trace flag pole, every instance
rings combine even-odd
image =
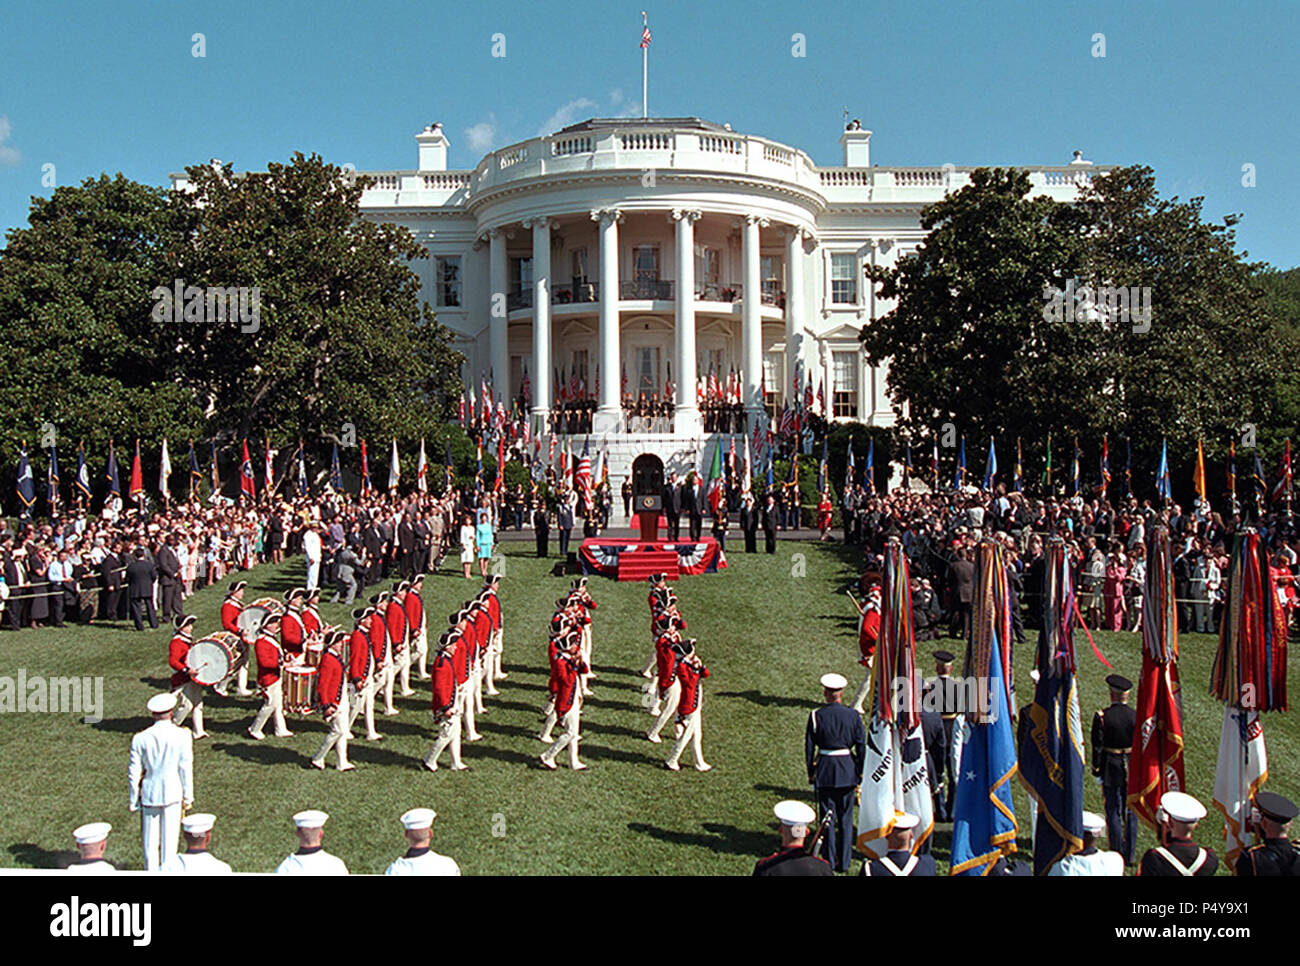
[[[647,95],[648,89],[647,80],[648,58],[648,44],[642,42],[643,64],[643,119],[648,118],[648,104]],[[643,30],[648,26],[647,15],[643,10]]]

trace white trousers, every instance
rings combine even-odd
[[[662,699],[662,709],[659,713],[657,718],[649,733],[655,736],[659,736],[662,730],[675,714],[679,703],[681,688],[680,681],[675,678]],[[658,700],[658,686],[657,681],[653,685]]]
[[[312,591],[318,588],[320,565],[320,559],[313,561],[308,561],[307,565],[306,586],[307,591]]]
[[[282,695],[282,680],[278,680],[264,689],[264,701],[256,716],[250,729],[254,735],[261,736],[268,720],[272,721],[276,735],[284,735],[288,730],[283,712]]]
[[[546,742],[552,742],[553,729],[558,720],[556,712],[555,698],[554,694],[548,694],[548,698],[544,710],[544,719],[542,729],[539,737]]]
[[[679,728],[678,736],[667,762],[677,764],[688,743],[692,746],[695,768],[702,768],[706,763],[702,754],[702,731],[701,708],[697,706],[696,710],[685,716]]]
[[[180,801],[166,806],[141,806],[141,830],[145,871],[158,871],[176,856],[178,848],[182,807]]]
[[[480,736],[476,730],[475,719],[475,704],[474,685],[477,669],[472,665],[468,670],[469,674],[468,680],[458,687],[458,704],[460,725],[465,740],[477,740]]]
[[[871,684],[872,670],[871,663],[865,667],[865,672],[863,680],[850,706],[853,710],[861,712]]]
[[[577,768],[580,763],[578,753],[578,748],[580,737],[580,705],[577,701],[564,716],[562,720],[565,730],[541,756],[547,761],[552,763],[556,758],[567,746],[569,750],[570,768]]]
[[[412,650],[411,646],[404,646],[395,656],[395,675],[400,679],[401,685],[400,692],[402,696],[408,696],[414,692],[410,687],[410,670],[412,658]]]
[[[427,627],[422,626],[415,639],[414,648],[419,680],[428,680],[427,661],[428,652],[427,639]]]
[[[204,709],[202,687],[193,681],[188,681],[173,691],[177,696],[177,704],[172,716],[172,723],[178,726],[182,725],[187,715],[192,715],[192,732],[196,737],[205,733],[203,713]]]
[[[437,770],[437,761],[444,750],[450,747],[452,767],[458,769],[462,766],[461,751],[462,747],[460,713],[453,707],[453,712],[441,719],[434,715],[435,740],[429,752],[424,759],[424,763],[432,769]]]
[[[327,722],[329,729],[320,747],[312,760],[317,763],[323,763],[331,749],[337,749],[337,766],[341,769],[349,764],[347,753],[352,717],[349,712],[349,686],[342,690],[340,701],[333,716]]]

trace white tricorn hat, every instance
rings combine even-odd
[[[807,826],[816,820],[816,814],[812,808],[805,803],[795,800],[784,800],[777,803],[773,809],[775,815],[782,824],[790,827]]]

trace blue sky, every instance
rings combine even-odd
[[[1065,163],[1077,147],[1092,161],[1151,164],[1164,195],[1205,196],[1207,219],[1242,211],[1237,241],[1253,257],[1285,268],[1300,264],[1295,91],[1300,90],[1300,2],[1071,3],[895,2],[650,1],[650,113],[659,116],[698,115],[805,149],[820,164],[839,164],[843,108],[873,131],[873,162],[888,165]],[[253,169],[302,149],[363,170],[414,168],[416,131],[441,120],[451,141],[450,167],[470,167],[488,150],[588,116],[640,113],[640,3],[236,2],[11,3],[0,16],[0,233],[25,223],[30,196],[50,193],[40,182],[47,163],[61,185],[106,171],[161,185],[169,172],[216,157]],[[191,56],[194,33],[205,34],[206,57]],[[505,58],[492,57],[493,34],[505,35]],[[805,36],[806,57],[791,56],[795,33]],[[1093,57],[1095,33],[1105,34],[1106,57]],[[1254,165],[1256,187],[1242,186],[1245,164]]]

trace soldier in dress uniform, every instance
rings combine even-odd
[[[692,749],[695,769],[701,772],[711,771],[713,766],[705,761],[702,752],[702,681],[711,674],[697,655],[694,639],[680,641],[675,645],[677,678],[680,686],[676,717],[676,740],[664,767],[671,771],[680,771],[679,759],[689,743]]]
[[[1133,682],[1118,674],[1112,674],[1105,678],[1110,691],[1110,706],[1095,713],[1091,730],[1092,758],[1092,774],[1100,779],[1103,789],[1109,849],[1120,853],[1127,866],[1134,861],[1137,831],[1137,816],[1128,809],[1127,801],[1129,756],[1131,752],[1136,724],[1135,711],[1126,704]]]
[[[955,656],[948,650],[938,650],[932,653],[936,663],[936,677],[925,681],[922,707],[938,711],[942,724],[942,736],[932,750],[935,767],[932,783],[936,821],[950,821],[955,800],[956,775],[952,760],[953,736],[960,712],[958,683],[951,677]]]
[[[423,571],[418,571],[412,578],[403,602],[410,635],[411,656],[416,662],[418,679],[426,681],[430,679],[427,667],[428,652],[427,633],[427,620],[422,599]]]
[[[276,874],[295,875],[348,875],[348,870],[342,860],[326,852],[323,847],[323,827],[329,816],[321,810],[305,810],[294,815],[293,819],[299,841],[299,849],[286,858],[275,870]]]
[[[181,826],[186,845],[185,851],[175,856],[162,871],[167,874],[180,875],[225,875],[233,873],[230,865],[212,856],[209,851],[213,828],[216,819],[215,815],[208,813],[194,813],[182,819]]]
[[[866,734],[861,715],[842,704],[844,690],[848,685],[847,679],[838,673],[827,673],[820,678],[825,704],[810,713],[805,732],[805,761],[809,782],[815,787],[820,811],[824,817],[829,809],[834,817],[827,836],[827,852],[832,869],[837,872],[846,872],[850,865],[854,838],[853,806],[855,792],[861,782],[866,743]]]
[[[227,592],[220,610],[222,629],[240,638],[244,645],[236,661],[236,666],[231,675],[236,677],[236,693],[241,696],[251,696],[254,692],[248,688],[248,671],[253,641],[240,629],[239,618],[243,608],[243,597],[247,585],[246,581],[238,580],[231,584]],[[230,676],[215,686],[214,690],[221,696],[226,697]]]
[[[679,646],[681,642],[680,625],[671,614],[665,613],[660,623],[662,630],[656,641],[657,660],[656,665],[657,677],[651,684],[653,699],[650,712],[657,717],[647,734],[647,738],[653,743],[659,743],[661,731],[676,712],[680,700],[681,684],[678,674]]]
[[[269,719],[273,723],[276,737],[290,737],[294,734],[288,729],[284,718],[281,668],[285,662],[278,641],[281,619],[279,615],[269,614],[262,622],[261,629],[253,648],[258,667],[257,684],[263,690],[264,701],[248,731],[249,736],[259,741],[264,740],[263,728]]]
[[[433,664],[431,687],[431,707],[435,733],[435,739],[430,751],[423,760],[424,767],[431,771],[438,771],[437,759],[445,748],[451,747],[451,769],[456,770],[470,770],[461,759],[460,703],[458,698],[456,650],[461,644],[451,631],[445,633],[439,638]]]
[[[878,877],[937,876],[934,858],[928,853],[912,855],[913,830],[920,822],[919,817],[908,812],[896,817],[894,825],[886,839],[888,850],[882,858],[868,858],[863,861],[860,875]]]
[[[186,663],[189,650],[193,643],[192,628],[196,620],[194,614],[175,618],[175,632],[169,644],[169,665],[173,672],[170,679],[171,690],[177,696],[177,704],[171,720],[178,726],[182,725],[187,715],[192,715],[192,733],[195,740],[207,737],[204,727],[202,686],[192,679]]]
[[[793,800],[785,800],[777,803],[773,810],[780,824],[781,846],[776,852],[758,861],[753,872],[753,876],[832,876],[833,872],[825,860],[806,851],[805,842],[810,824],[816,820],[816,815],[812,808],[805,803]]]
[[[85,824],[74,829],[73,834],[79,858],[66,869],[69,873],[81,875],[92,875],[111,874],[116,871],[115,867],[103,858],[106,848],[107,838],[112,829],[111,824],[106,822],[95,822]]]
[[[172,724],[171,717],[176,705],[176,696],[170,692],[151,697],[146,706],[153,719],[152,726],[132,736],[128,768],[129,810],[141,812],[141,833],[145,871],[154,871],[163,867],[176,853],[182,813],[193,801],[193,739],[191,734]]]
[[[392,682],[400,679],[401,685],[400,696],[410,696],[415,693],[409,684],[410,652],[410,637],[405,606],[405,599],[410,586],[409,580],[402,580],[395,586],[388,599],[385,611],[385,621],[391,645],[393,665],[389,685],[389,707],[391,703]]]
[[[1255,807],[1258,812],[1257,830],[1263,841],[1246,850],[1237,860],[1235,873],[1239,876],[1290,877],[1300,876],[1300,853],[1295,842],[1289,839],[1290,824],[1300,811],[1294,803],[1280,794],[1260,790],[1255,797]]]
[[[409,847],[406,853],[391,864],[385,871],[385,875],[459,876],[461,872],[456,862],[431,850],[431,828],[437,813],[431,808],[415,808],[404,813],[400,818]]]
[[[864,667],[864,677],[851,705],[852,710],[861,713],[870,687],[874,655],[879,635],[881,608],[881,589],[878,577],[868,585],[866,594],[861,605],[855,602],[860,614],[858,641],[860,653],[859,663]]]
[[[309,763],[319,770],[326,770],[326,758],[331,748],[337,752],[337,767],[340,772],[355,770],[355,766],[348,759],[347,749],[350,736],[351,717],[349,708],[348,671],[345,667],[340,653],[343,636],[340,631],[330,631],[325,641],[317,673],[316,700],[329,729],[318,750]]]
[[[581,676],[587,672],[587,667],[581,656],[581,635],[571,630],[564,639],[564,647],[555,666],[554,673],[556,678],[555,713],[565,728],[564,732],[540,757],[541,765],[549,770],[556,770],[555,758],[567,747],[570,754],[570,767],[574,770],[585,770],[588,766],[579,760],[578,747],[580,738],[581,688]]]
[[[503,650],[503,623],[499,593],[500,575],[489,575],[485,579],[482,595],[487,607],[492,629],[492,636],[488,656],[488,665],[485,671],[486,693],[490,695],[500,694],[495,685],[495,681],[507,679],[508,675],[502,668]]]
[[[289,660],[298,659],[303,653],[306,640],[306,631],[303,621],[303,602],[306,591],[302,588],[293,588],[285,594],[286,609],[281,620],[280,634],[281,648]]]
[[[1111,876],[1124,876],[1124,862],[1118,852],[1098,850],[1096,843],[1098,838],[1107,825],[1102,816],[1086,810],[1082,814],[1083,836],[1083,847],[1081,851],[1065,856],[1053,864],[1045,874],[1050,877]]]
[[[1214,876],[1218,866],[1218,859],[1214,852],[1200,847],[1191,840],[1191,835],[1199,822],[1206,814],[1206,808],[1196,799],[1184,792],[1164,792],[1157,813],[1157,819],[1163,827],[1161,835],[1163,844],[1144,853],[1137,875],[1170,877],[1185,876]]]
[[[363,713],[367,740],[379,740],[383,737],[374,728],[374,699],[376,678],[368,631],[373,610],[367,606],[353,610],[354,628],[349,639],[349,733],[359,714]]]
[[[390,677],[392,656],[389,644],[387,625],[385,618],[387,591],[383,591],[371,597],[370,604],[372,610],[368,620],[367,633],[370,643],[373,661],[373,694],[375,702],[384,693],[391,702],[391,681]],[[372,741],[381,739],[368,735]]]

